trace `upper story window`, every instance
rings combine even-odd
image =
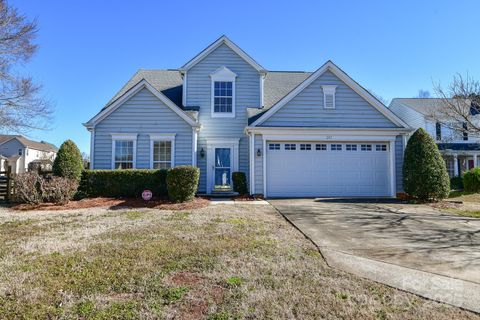
[[[467,132],[468,128],[467,123],[464,122],[462,126],[464,130],[463,133],[463,141],[468,141],[468,130]]]
[[[212,94],[211,99],[212,103],[211,116],[214,117],[235,117],[235,80],[237,75],[226,67],[221,67],[211,74],[212,88],[211,87]]]
[[[436,132],[436,140],[439,141],[442,139],[441,130],[441,124],[438,122],[437,121],[435,126]]]
[[[232,86],[233,82],[217,81],[214,84],[214,113],[232,113],[233,103],[233,91]]]
[[[23,155],[23,149],[19,148],[21,149],[18,149],[18,155],[21,156]]]
[[[323,85],[322,87],[323,91],[324,109],[335,109],[336,107],[336,100],[335,96],[336,90],[337,85]]]

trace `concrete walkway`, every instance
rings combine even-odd
[[[419,205],[409,205],[386,201],[379,203],[373,201],[322,199],[269,200],[286,218],[318,245],[329,265],[404,290],[429,298],[478,312],[480,312],[480,219],[468,218],[442,214],[430,207]]]

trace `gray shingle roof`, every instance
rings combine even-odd
[[[168,70],[150,70],[140,69],[134,75],[107,104],[102,110],[106,108],[139,82],[144,79],[152,85],[157,90],[161,92],[166,96],[180,108],[184,110],[188,109],[192,106],[183,107],[182,92],[183,82],[179,70],[172,69]],[[311,72],[295,71],[269,71],[266,76],[264,83],[264,108],[247,108],[248,116],[256,118],[265,112],[312,74]]]
[[[39,142],[28,139],[20,135],[0,135],[0,144],[2,144],[14,138],[15,138],[22,143],[26,147],[42,151],[50,151],[57,152],[57,147],[52,144],[49,143],[44,141]]]
[[[437,110],[438,110],[447,106],[444,100],[439,98],[394,98],[391,103],[391,104],[395,103],[399,103],[412,109],[424,115],[429,116],[435,114]],[[468,103],[467,108],[470,105]],[[469,103],[467,101],[464,102]]]

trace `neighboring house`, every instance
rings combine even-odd
[[[435,98],[395,98],[388,107],[414,129],[423,128],[434,138],[437,143],[439,149],[444,158],[448,172],[450,177],[457,176],[477,166],[478,166],[478,155],[480,155],[480,142],[479,138],[471,135],[466,131],[453,130],[452,127],[460,127],[449,125],[448,118],[443,121],[439,120],[441,113],[437,109],[446,107],[441,99]],[[475,114],[479,112],[475,110]]]
[[[57,152],[57,148],[51,144],[43,141],[39,142],[33,141],[19,135],[0,135],[0,171],[7,171],[10,166],[12,173],[22,173],[28,171],[28,167],[31,162],[40,161],[48,161],[53,162]]]
[[[84,125],[91,133],[91,169],[141,168],[168,168],[180,165],[197,165],[201,172],[199,192],[209,194],[231,190],[231,174],[235,171],[242,171],[248,176],[250,192],[268,197],[335,196],[379,196],[392,197],[401,190],[404,137],[412,130],[403,121],[332,62],[328,61],[314,72],[268,71],[226,37],[222,36],[179,69],[163,70],[139,70],[102,110]]]

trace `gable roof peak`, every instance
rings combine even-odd
[[[180,68],[180,72],[184,72],[196,65],[196,64],[202,60],[212,52],[219,47],[224,44],[228,46],[228,47],[259,72],[264,73],[268,71],[264,68],[250,56],[237,45],[232,41],[225,35],[220,36],[220,37]]]

